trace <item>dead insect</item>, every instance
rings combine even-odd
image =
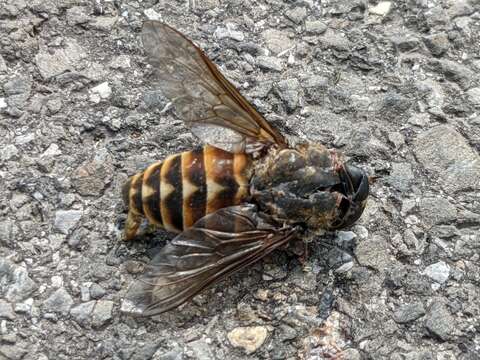
[[[352,224],[362,215],[369,191],[369,180],[364,171],[352,165],[345,164],[338,153],[319,144],[303,144],[290,148],[282,135],[264,119],[219,71],[203,52],[182,34],[165,24],[150,20],[143,25],[142,38],[148,62],[153,68],[158,87],[173,103],[179,115],[194,134],[206,144],[203,148],[177,154],[151,165],[142,172],[131,177],[123,189],[124,200],[129,208],[124,237],[129,240],[134,237],[143,218],[153,224],[179,234],[156,255],[141,278],[129,289],[128,297],[142,315],[151,316],[170,310],[185,302],[213,283],[251,264],[295,238],[313,237],[322,230],[338,229]]]

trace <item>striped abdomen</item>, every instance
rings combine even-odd
[[[131,177],[125,185],[123,191],[125,201],[133,215],[144,216],[152,223],[173,232],[179,232],[191,226],[198,220],[207,214],[227,206],[236,205],[245,200],[249,196],[250,161],[248,156],[243,154],[233,154],[208,145],[199,149],[170,156],[163,161],[152,164],[144,171]]]

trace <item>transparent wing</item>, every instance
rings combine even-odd
[[[142,40],[148,62],[153,66],[157,85],[160,89],[175,105],[178,113],[192,132],[204,142],[230,152],[251,152],[272,144],[276,144],[282,147],[286,146],[283,136],[266,121],[219,71],[214,63],[210,61],[205,53],[179,32],[165,24],[155,21],[148,21],[143,24],[142,35]]]
[[[195,225],[177,236],[158,253],[147,267],[146,272],[128,289],[127,300],[135,305],[134,315],[153,316],[172,309],[180,305],[193,297],[206,287],[256,261],[288,241],[295,236],[295,230],[289,227],[279,228],[271,227],[260,219],[255,205],[249,204],[224,208],[206,216],[198,221]]]

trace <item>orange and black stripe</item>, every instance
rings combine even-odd
[[[169,231],[180,232],[191,226],[202,217],[221,208],[238,204],[245,200],[249,194],[249,178],[250,158],[243,154],[234,154],[209,146],[170,156],[163,161],[152,164],[144,171],[131,177],[124,187],[123,196],[132,214],[146,218],[153,224],[164,228]]]

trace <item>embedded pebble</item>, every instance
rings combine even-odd
[[[101,300],[96,302],[94,309],[92,313],[92,318],[91,322],[93,327],[98,328],[104,325],[109,322],[112,318],[113,307],[114,305],[113,301],[107,300]]]
[[[296,44],[290,39],[289,33],[284,31],[274,29],[270,29],[263,32],[262,35],[265,41],[267,48],[275,55],[280,53],[291,48]]]
[[[91,91],[90,100],[95,103],[99,103],[101,100],[106,99],[110,97],[112,93],[112,90],[109,85],[108,82],[104,82],[92,88]]]
[[[255,326],[251,327],[239,327],[234,329],[227,334],[227,337],[233,347],[238,347],[243,349],[248,354],[252,354],[262,346],[266,339],[268,335],[268,331],[266,327],[260,326]]]
[[[392,4],[390,1],[379,1],[375,6],[369,7],[369,12],[373,14],[383,16],[387,15],[390,11]]]
[[[282,71],[283,67],[283,63],[281,59],[274,57],[263,56],[259,56],[256,61],[259,68],[261,69],[273,71]]]
[[[439,338],[444,341],[446,341],[450,339],[454,336],[455,322],[452,316],[448,310],[445,305],[438,301],[435,301],[431,306],[427,313],[425,317],[425,325],[428,331],[434,336]]]
[[[221,40],[226,38],[241,42],[245,39],[243,32],[230,29],[228,27],[226,28],[217,28],[217,29],[214,34],[217,39]]]
[[[411,304],[406,304],[399,306],[397,310],[395,310],[394,315],[394,320],[398,323],[406,323],[414,321],[425,315],[425,309],[422,303],[413,303]]]
[[[78,64],[80,60],[86,56],[84,49],[78,45],[77,41],[73,39],[66,39],[64,49],[59,49],[51,53],[45,48],[43,46],[35,57],[35,61],[40,73],[45,80],[61,74],[69,70],[73,70]]]
[[[306,18],[307,14],[307,9],[303,7],[296,7],[292,9],[287,11],[286,10],[285,16],[292,21],[297,24],[300,24]]]
[[[448,279],[450,275],[450,267],[445,262],[441,261],[438,262],[427,266],[422,273],[438,283],[441,284],[445,283]]]
[[[83,215],[83,211],[77,210],[60,210],[56,212],[54,224],[55,228],[64,234],[68,234],[78,223]]]
[[[327,26],[324,22],[317,20],[313,21],[306,21],[305,24],[305,29],[307,33],[312,34],[318,35],[323,33],[327,30]]]
[[[14,320],[15,316],[15,314],[13,310],[12,305],[5,301],[1,299],[0,300],[0,319]]]
[[[58,313],[64,315],[68,314],[72,305],[73,305],[73,300],[71,296],[65,288],[60,288],[52,293],[43,303],[43,308],[45,312]]]
[[[447,191],[453,192],[471,189],[480,189],[480,156],[469,146],[464,137],[449,125],[440,125],[424,132],[414,141],[414,150],[418,159],[425,168],[438,174],[442,179],[441,184]],[[437,145],[442,143],[442,147]]]
[[[3,291],[3,295],[6,300],[12,302],[19,302],[24,300],[30,296],[38,287],[36,283],[31,279],[26,268],[12,263],[4,258],[0,257],[0,278],[2,282]]]

